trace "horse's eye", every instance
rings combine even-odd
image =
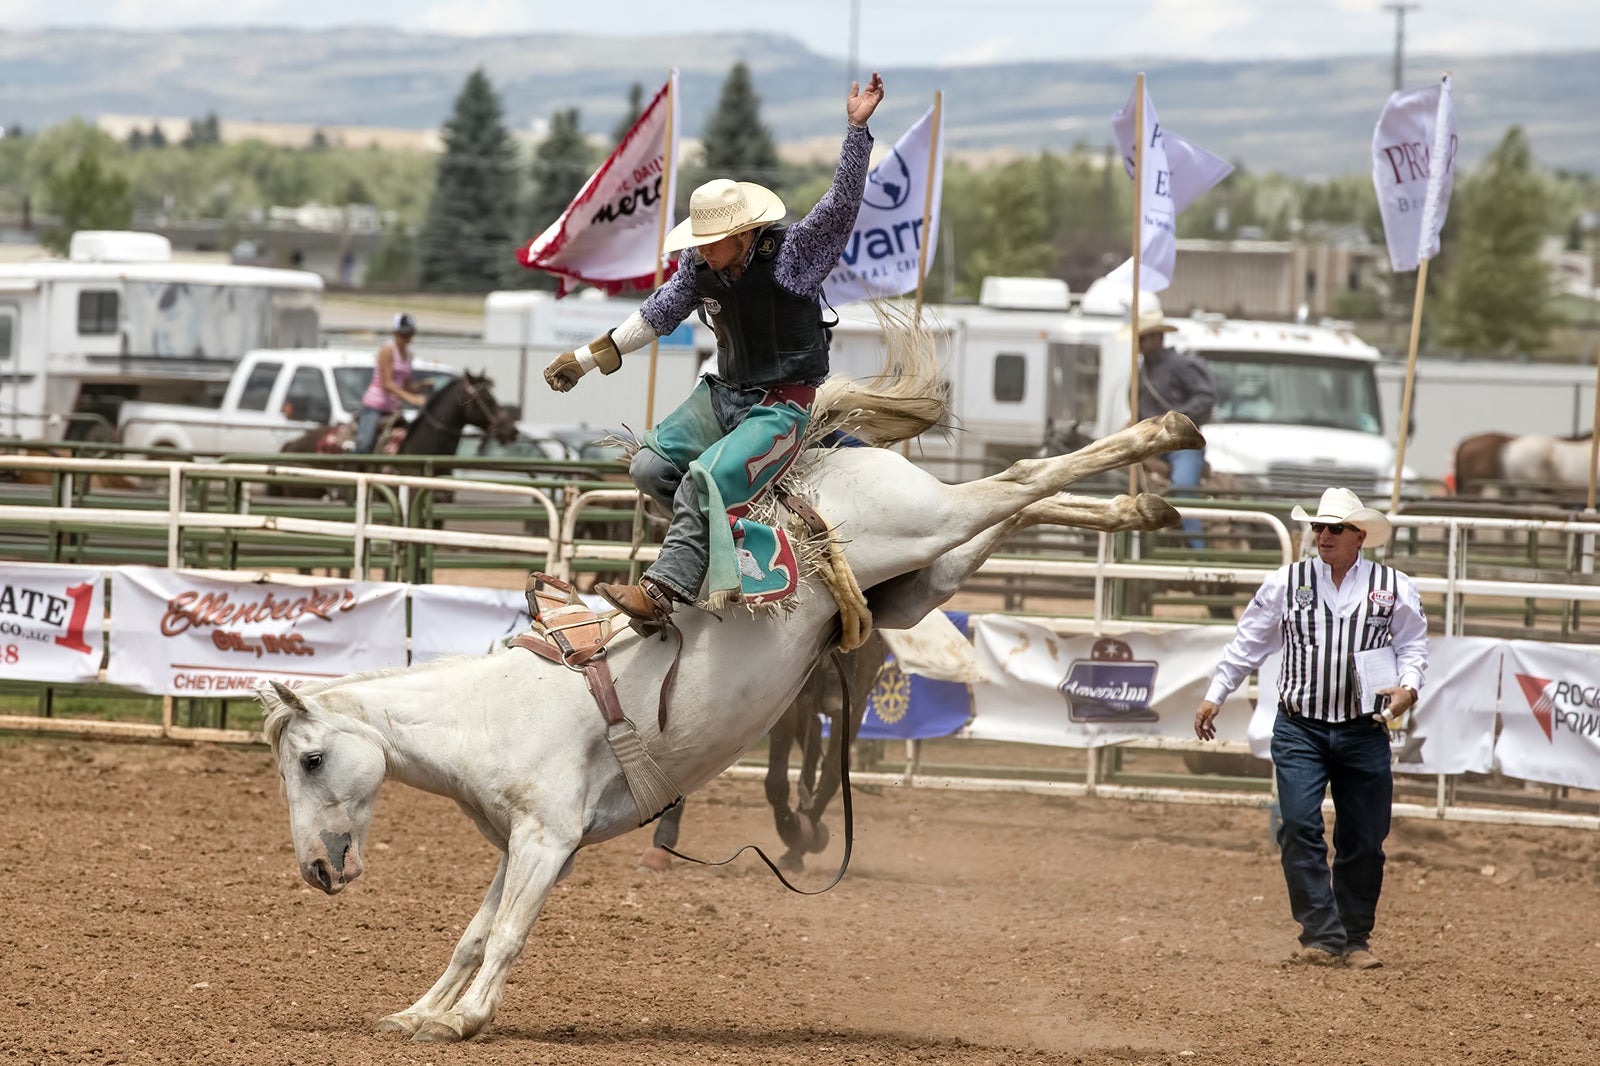
[[[310,752],[303,756],[302,761],[304,768],[308,771],[314,771],[318,769],[322,763],[323,757],[322,752]]]

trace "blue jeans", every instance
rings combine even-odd
[[[1165,457],[1170,467],[1170,494],[1174,497],[1193,497],[1200,483],[1203,470],[1205,451],[1201,448],[1166,453]],[[1205,546],[1201,531],[1201,521],[1196,518],[1183,519],[1183,529],[1189,534],[1188,545],[1194,549],[1201,549]]]
[[[1382,845],[1390,830],[1392,795],[1391,755],[1387,729],[1371,716],[1343,723],[1324,723],[1278,711],[1271,744],[1282,816],[1278,837],[1292,913],[1301,926],[1300,944],[1319,947],[1337,955],[1368,947],[1382,884],[1385,859]],[[1322,813],[1323,790],[1330,785],[1335,812],[1331,883]]]
[[[363,405],[359,411],[355,449],[356,453],[369,454],[373,452],[376,445],[380,425],[391,413],[382,411]]]

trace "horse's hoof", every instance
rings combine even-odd
[[[672,856],[665,849],[655,846],[651,846],[644,849],[639,856],[638,864],[640,868],[654,872],[667,872],[672,866]]]
[[[1162,497],[1151,493],[1140,493],[1134,500],[1135,510],[1141,520],[1139,528],[1152,530],[1170,528],[1175,528],[1181,525],[1182,519],[1175,507]]]
[[[413,1042],[442,1043],[453,1043],[460,1042],[464,1039],[463,1034],[446,1022],[437,1019],[433,1019],[426,1022],[419,1027],[412,1037]]]
[[[804,862],[803,855],[797,851],[791,850],[786,852],[778,859],[777,866],[786,873],[797,874],[804,871]]]
[[[812,853],[820,853],[826,849],[830,840],[830,831],[825,823],[818,821],[813,824],[813,831],[805,849]]]
[[[379,1020],[376,1025],[376,1031],[388,1033],[400,1033],[408,1036],[413,1035],[421,1024],[421,1019],[402,1012],[389,1015]]]
[[[1175,411],[1169,411],[1162,419],[1162,428],[1171,438],[1176,446],[1173,450],[1185,450],[1205,447],[1205,439],[1200,430],[1189,417]]]

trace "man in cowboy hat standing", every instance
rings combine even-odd
[[[1141,358],[1138,420],[1159,417],[1170,411],[1177,411],[1189,417],[1197,427],[1202,427],[1210,420],[1216,400],[1216,387],[1212,373],[1202,357],[1190,352],[1180,352],[1167,345],[1166,338],[1178,328],[1166,321],[1158,299],[1152,294],[1142,294],[1138,326]],[[1200,483],[1204,465],[1204,447],[1165,454],[1170,468],[1170,490],[1172,496],[1193,496]],[[1190,548],[1204,548],[1199,519],[1190,518],[1183,521]]]
[[[554,390],[568,392],[587,371],[616,372],[624,355],[673,330],[696,309],[707,316],[717,339],[717,368],[702,378],[689,399],[647,435],[629,470],[636,484],[670,510],[672,518],[659,555],[637,585],[599,584],[595,590],[630,617],[646,625],[664,623],[676,602],[697,602],[707,573],[713,521],[727,527],[726,511],[742,507],[780,476],[796,456],[815,392],[829,370],[829,332],[822,315],[820,287],[838,260],[854,227],[868,173],[872,139],[866,123],[883,97],[883,81],[875,71],[865,89],[853,82],[847,104],[848,127],[832,187],[805,218],[787,227],[778,225],[786,210],[778,196],[758,184],[720,179],[701,185],[690,197],[690,217],[669,232],[666,251],[686,250],[674,275],[623,324],[575,351],[561,354],[544,372]],[[737,596],[736,589],[712,589],[710,593]]]
[[[1275,651],[1283,649],[1271,746],[1282,816],[1278,836],[1292,913],[1301,926],[1300,947],[1290,961],[1312,965],[1347,965],[1364,970],[1381,965],[1368,947],[1382,884],[1385,857],[1382,846],[1390,827],[1392,784],[1389,739],[1384,717],[1397,721],[1415,705],[1427,665],[1427,623],[1415,584],[1401,572],[1361,557],[1362,546],[1380,546],[1390,537],[1390,521],[1345,488],[1328,488],[1313,516],[1297,505],[1291,513],[1294,520],[1309,522],[1319,558],[1290,564],[1270,574],[1239,619],[1236,638],[1227,646],[1194,722],[1198,737],[1213,740],[1218,705]],[[1387,707],[1361,705],[1355,684],[1354,653],[1392,646],[1399,683],[1376,691]],[[1330,785],[1335,812],[1334,859],[1330,881],[1321,804]]]

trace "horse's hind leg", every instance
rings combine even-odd
[[[482,960],[475,977],[452,1009],[427,1019],[413,1035],[416,1041],[452,1042],[467,1039],[482,1031],[494,1017],[503,995],[505,980],[525,944],[532,926],[552,888],[575,853],[581,832],[575,825],[568,832],[544,822],[530,818],[513,832],[503,869],[499,903],[490,920],[482,950]]]
[[[1107,532],[1172,528],[1181,521],[1175,508],[1159,496],[1143,493],[1136,497],[1120,495],[1108,501],[1084,497],[1059,496],[1040,500],[946,554],[928,566],[876,586],[866,594],[878,628],[905,629],[914,626],[926,614],[948,600],[982,563],[1010,536],[1024,528],[1040,524],[1054,524]]]
[[[459,941],[444,972],[430,989],[412,1005],[404,1011],[389,1015],[377,1022],[377,1030],[414,1035],[426,1023],[443,1015],[457,999],[481,964],[486,940],[500,904],[507,868],[507,858],[503,855],[483,901]]]

